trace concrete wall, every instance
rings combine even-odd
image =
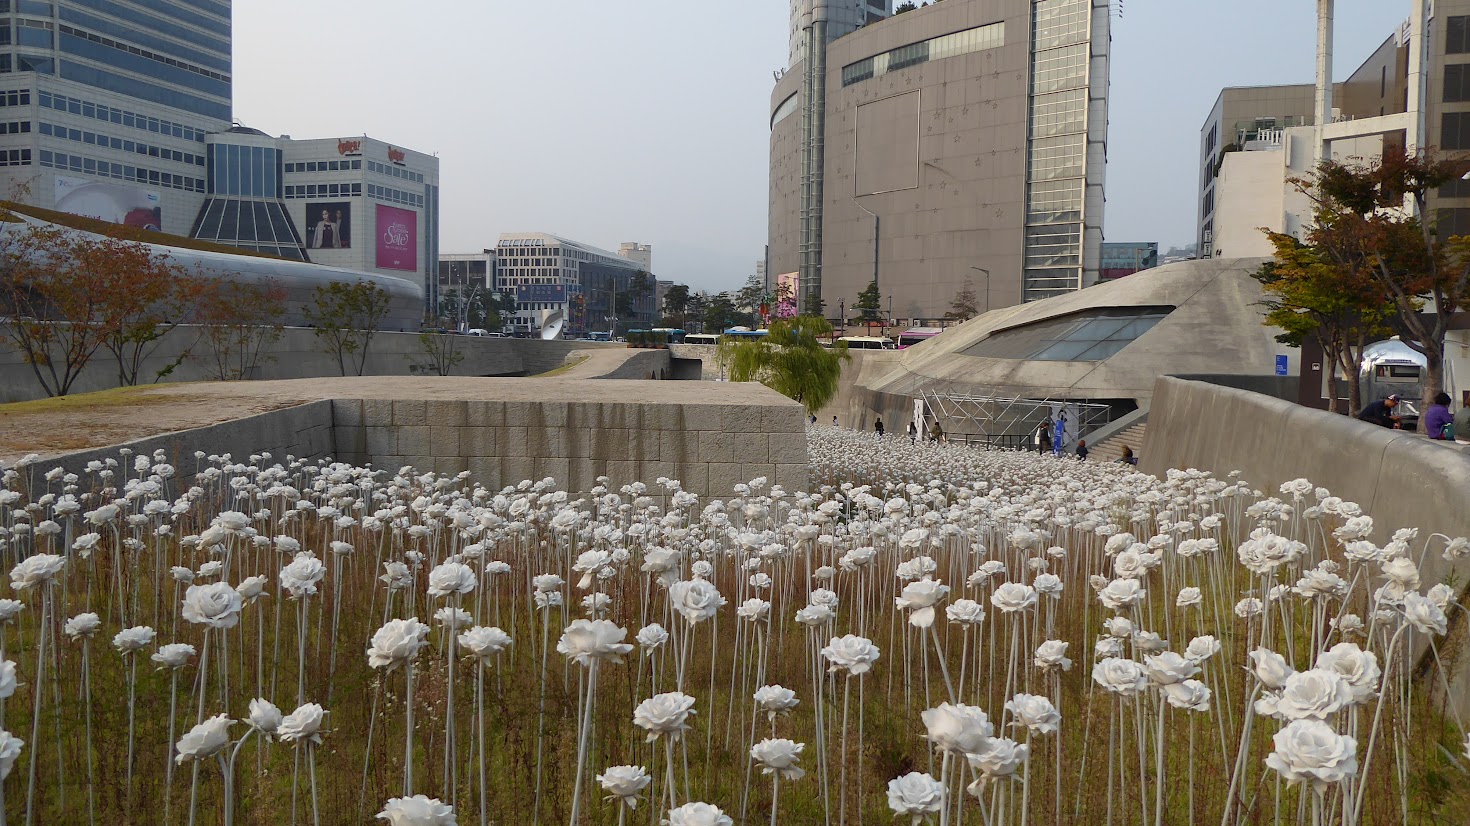
[[[1159,379],[1150,408],[1147,445],[1140,457],[1140,470],[1161,476],[1170,468],[1197,468],[1223,476],[1238,469],[1254,488],[1273,494],[1283,482],[1303,477],[1358,505],[1375,520],[1375,542],[1381,545],[1399,528],[1419,528],[1420,542],[1436,531],[1451,537],[1470,536],[1470,510],[1464,506],[1470,485],[1470,446],[1434,442],[1411,433],[1395,431],[1243,390],[1166,377]],[[1462,715],[1470,711],[1470,666],[1462,665],[1452,677],[1453,698]],[[1437,550],[1424,556],[1420,567],[1425,586],[1445,580],[1450,568]],[[1463,593],[1467,566],[1461,564],[1456,572]]]
[[[528,376],[543,373],[560,366],[571,351],[611,346],[575,341],[455,336],[455,347],[467,357],[452,372],[458,376]],[[339,376],[336,360],[320,350],[312,330],[305,328],[287,328],[251,378],[263,380]],[[151,383],[157,372],[175,361],[182,352],[191,351],[191,355],[164,380],[168,382],[213,380],[206,361],[211,357],[207,345],[199,340],[199,328],[181,326],[168,335],[155,355],[144,364],[141,383]],[[410,375],[410,364],[424,360],[417,334],[381,332],[373,337],[364,371],[364,375]],[[0,404],[44,397],[41,387],[18,351],[0,345]],[[111,353],[104,348],[97,352],[72,390],[78,394],[118,387],[116,365]]]
[[[135,455],[150,454],[159,449],[165,450],[180,477],[192,474],[196,466],[193,454],[197,451],[212,454],[229,453],[239,461],[253,454],[267,452],[284,464],[287,456],[311,459],[332,455],[335,449],[333,407],[331,401],[314,401],[294,407],[271,411],[217,424],[144,438],[118,445],[76,452],[44,460],[36,465],[47,470],[59,466],[79,475],[89,462],[118,458],[118,451],[124,447],[132,449]]]

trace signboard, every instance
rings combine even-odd
[[[925,403],[923,399],[916,399],[913,402],[913,424],[919,434],[922,436],[927,433],[924,420],[925,416]]]
[[[1288,355],[1277,355],[1275,362],[1275,376],[1284,377],[1288,375]]]
[[[417,214],[413,211],[376,204],[376,268],[414,272],[417,268]]]
[[[339,155],[348,156],[361,155],[362,141],[359,139],[348,140],[344,139],[339,139],[337,143],[337,149]]]
[[[161,231],[161,200],[157,192],[97,181],[58,176],[54,179],[54,201],[56,210],[71,214],[153,231]]]
[[[529,304],[557,304],[564,303],[567,299],[566,285],[554,284],[533,284],[529,285],[517,285],[515,289],[517,302]]]
[[[308,202],[305,215],[305,222],[307,229],[306,241],[308,249],[344,249],[351,248],[352,230],[351,223],[351,202],[345,201],[336,202]]]

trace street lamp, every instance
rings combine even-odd
[[[986,299],[985,312],[988,313],[991,308],[990,289],[990,282],[991,274],[989,270],[984,268],[971,266],[970,269],[982,272],[985,274]]]
[[[839,301],[839,324],[842,334],[845,335],[846,329],[845,302],[845,298],[841,298]]]

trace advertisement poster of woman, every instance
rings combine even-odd
[[[316,202],[307,204],[307,245],[309,249],[344,249],[351,248],[351,211],[350,204],[346,202]]]

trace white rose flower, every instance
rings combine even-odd
[[[1017,770],[1029,757],[1029,746],[1004,738],[992,738],[986,742],[984,747],[980,752],[966,755],[970,766],[982,774],[982,778],[971,784],[967,789],[978,798],[984,787],[983,781],[990,781],[1014,776]]]
[[[203,760],[213,756],[226,748],[230,742],[228,728],[235,722],[223,713],[205,720],[195,726],[177,742],[175,759],[176,763],[181,765],[191,760]]]
[[[402,590],[411,586],[413,579],[412,573],[404,563],[395,561],[383,562],[385,573],[378,578],[384,583],[390,591]],[[283,578],[283,587],[287,586]]]
[[[946,615],[950,622],[962,625],[978,625],[985,620],[985,611],[979,603],[970,599],[959,599],[946,607]]]
[[[1044,670],[1059,667],[1064,671],[1070,671],[1072,661],[1065,656],[1070,643],[1060,640],[1049,640],[1042,643],[1035,652],[1034,663],[1037,667]]]
[[[1157,687],[1181,682],[1198,674],[1200,669],[1194,662],[1172,651],[1165,651],[1163,653],[1145,658],[1145,668],[1149,681]]]
[[[1324,789],[1330,784],[1344,782],[1357,774],[1357,744],[1354,738],[1338,734],[1331,726],[1318,720],[1293,720],[1273,736],[1274,751],[1266,757],[1266,764],[1290,783],[1310,782],[1320,789]]]
[[[12,620],[24,609],[25,605],[18,600],[10,599],[0,599],[0,624],[8,623]]]
[[[283,742],[295,744],[321,744],[320,730],[325,714],[324,709],[317,703],[307,703],[298,707],[290,714],[285,716],[279,724],[276,733],[277,737]]]
[[[498,627],[475,626],[460,634],[458,640],[459,645],[468,655],[483,660],[501,653],[513,643],[511,637]]]
[[[156,633],[151,627],[143,626],[137,626],[118,632],[113,639],[113,645],[119,652],[126,655],[145,648],[153,643]]]
[[[683,616],[691,625],[713,617],[726,602],[712,583],[706,580],[688,580],[673,583],[668,589],[669,599],[675,610]]]
[[[449,606],[445,606],[436,611],[434,620],[452,632],[471,625],[473,621],[472,615],[467,611]]]
[[[687,718],[697,712],[693,709],[695,698],[680,692],[669,692],[654,696],[640,703],[635,709],[633,719],[634,724],[648,732],[647,742],[654,742],[661,734],[666,735],[672,740],[678,740],[690,727]]]
[[[822,649],[821,654],[829,661],[829,672],[846,671],[849,676],[859,676],[867,672],[880,657],[880,650],[867,638],[849,634],[842,637],[832,637],[828,646]]]
[[[1192,586],[1188,586],[1180,589],[1176,598],[1176,607],[1188,607],[1200,605],[1202,602],[1202,593],[1200,588]]]
[[[896,607],[910,611],[909,622],[916,627],[925,628],[932,626],[935,618],[935,605],[943,600],[949,592],[949,587],[925,575],[925,577],[908,583],[903,589],[901,595],[895,598]]]
[[[1211,692],[1201,681],[1190,679],[1162,686],[1163,693],[1169,704],[1176,708],[1199,712],[1206,712],[1210,711]]]
[[[814,628],[831,622],[835,617],[833,610],[828,606],[823,604],[812,604],[798,610],[794,618],[798,624]]]
[[[1032,587],[1021,583],[1007,582],[998,586],[992,594],[990,599],[993,606],[1003,613],[1015,613],[1035,606],[1038,600],[1037,591]]]
[[[1353,692],[1348,683],[1335,671],[1320,669],[1312,669],[1294,673],[1287,677],[1276,700],[1276,713],[1286,720],[1312,719],[1324,720],[1353,703]]]
[[[772,603],[758,598],[749,598],[737,608],[737,614],[740,618],[753,622],[767,620]]]
[[[774,774],[783,780],[797,780],[804,776],[805,772],[798,764],[800,755],[806,745],[786,739],[774,739],[768,738],[761,741],[751,748],[750,754],[752,758],[762,765],[762,773],[767,775]]]
[[[416,657],[429,634],[430,628],[415,618],[390,620],[375,633],[367,652],[370,668],[383,668],[390,671],[403,663]]]
[[[607,620],[593,620],[579,619],[572,622],[565,630],[557,645],[557,651],[584,666],[590,666],[596,661],[622,662],[622,656],[630,652],[633,646],[623,642],[628,631]]]
[[[926,737],[937,749],[959,755],[978,751],[983,745],[984,741],[993,735],[993,727],[984,711],[977,707],[946,702],[937,707],[921,712],[921,718],[927,730]]]
[[[1057,731],[1062,717],[1048,697],[1023,693],[1017,695],[1005,704],[1005,708],[1015,716],[1012,726],[1025,727],[1035,734],[1049,734]]]
[[[1202,635],[1191,640],[1184,654],[1185,658],[1196,664],[1202,663],[1219,653],[1222,649],[1222,644],[1212,635]]]
[[[944,786],[927,773],[911,772],[903,776],[890,780],[887,787],[888,803],[897,817],[909,816],[916,823],[939,812],[945,806],[946,796]]]
[[[1447,621],[1444,611],[1431,599],[1420,595],[1415,591],[1409,591],[1404,595],[1402,608],[1405,618],[1418,630],[1426,634],[1445,635],[1447,628]]]
[[[472,569],[463,563],[455,562],[444,562],[435,567],[429,574],[428,593],[434,597],[443,597],[453,594],[463,595],[472,592],[476,585],[476,578]]]
[[[283,715],[279,708],[269,701],[263,698],[258,698],[250,700],[248,723],[268,737],[274,736],[280,726],[283,719]]]
[[[641,629],[636,636],[636,641],[642,648],[645,655],[651,655],[654,651],[663,646],[669,641],[670,635],[659,623],[653,623]]]
[[[1114,657],[1110,657],[1094,663],[1092,675],[1094,681],[1106,691],[1126,698],[1135,697],[1144,690],[1148,683],[1148,679],[1142,666],[1135,661]]]
[[[194,646],[184,643],[174,643],[161,646],[149,659],[164,668],[177,669],[183,667],[196,652]]]
[[[34,554],[13,567],[10,573],[12,590],[26,591],[38,586],[50,584],[65,565],[66,561],[64,557],[50,554]]]
[[[1048,573],[1038,575],[1033,581],[1032,586],[1038,593],[1046,595],[1054,599],[1060,599],[1064,589],[1063,581],[1058,576]]]
[[[718,807],[713,805],[701,802],[691,802],[669,811],[667,818],[664,822],[665,826],[733,826],[733,820]]]
[[[773,722],[778,714],[786,714],[795,708],[799,703],[794,691],[779,685],[768,685],[760,688],[754,693],[753,698],[757,708],[767,713],[769,720]]]
[[[1454,591],[1450,586],[1444,583],[1438,583],[1426,592],[1426,597],[1432,601],[1442,611],[1447,612],[1454,601]]]
[[[0,661],[0,700],[9,699],[15,692],[18,686],[16,663],[10,660]]]
[[[601,774],[597,775],[596,779],[608,795],[607,800],[619,800],[631,809],[636,809],[642,791],[650,785],[651,778],[642,766],[623,765],[610,767]]]
[[[417,795],[410,797],[390,798],[375,819],[386,820],[392,826],[454,826],[456,822],[455,814],[451,805],[443,803],[439,800],[422,795]]]
[[[14,736],[7,731],[0,730],[0,782],[8,777],[14,764],[25,744],[24,741]]]
[[[1115,611],[1128,609],[1140,603],[1146,595],[1146,590],[1141,587],[1138,579],[1113,579],[1098,593],[1098,597],[1105,607]]]
[[[73,640],[92,637],[99,629],[101,624],[100,617],[95,613],[80,613],[67,621],[64,625],[64,633]]]
[[[1262,647],[1259,647],[1248,654],[1253,662],[1252,671],[1256,677],[1267,689],[1278,690],[1284,686],[1287,679],[1294,671],[1282,656]]]
[[[1257,616],[1261,614],[1263,609],[1263,604],[1259,598],[1247,597],[1238,601],[1234,608],[1234,612],[1236,616],[1242,619],[1249,619]]]
[[[240,594],[226,582],[218,582],[205,585],[190,585],[185,594],[181,614],[186,621],[211,627],[225,629],[232,628],[238,623],[242,604]]]
[[[320,560],[312,556],[303,555],[295,558],[279,572],[280,586],[289,593],[292,598],[299,599],[313,595],[317,592],[317,585],[322,579],[325,573],[325,566]]]

